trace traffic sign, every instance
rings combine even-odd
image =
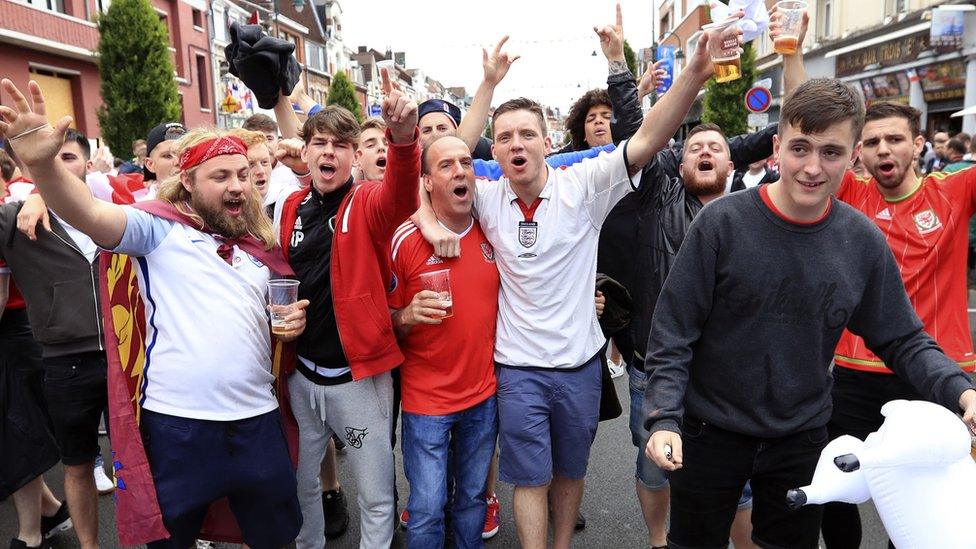
[[[755,87],[761,87],[771,89],[772,87],[772,78],[764,78],[756,81],[753,85]]]
[[[371,104],[369,107],[369,116],[372,117],[377,117],[381,116],[381,106],[377,104]]]
[[[771,91],[767,88],[763,87],[753,87],[745,94],[745,105],[748,110],[753,113],[763,113],[770,107],[772,99]]]
[[[755,128],[763,128],[769,125],[769,115],[766,113],[752,113],[747,116],[747,126]]]

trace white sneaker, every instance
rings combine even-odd
[[[622,359],[618,363],[608,359],[608,368],[612,379],[613,378],[617,378],[621,376],[625,373],[626,369],[626,365]]]
[[[195,549],[214,549],[216,546],[215,542],[199,539],[197,539],[195,543]]]
[[[115,483],[105,472],[104,467],[96,465],[94,468],[94,478],[98,492],[102,495],[112,493],[115,489]]]

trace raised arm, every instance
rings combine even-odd
[[[647,164],[655,153],[663,149],[680,126],[703,85],[713,73],[713,68],[707,52],[707,42],[712,39],[720,39],[720,31],[711,31],[702,35],[688,65],[676,80],[669,91],[655,105],[647,115],[633,137],[627,142],[626,155],[631,174],[635,173]],[[597,31],[602,40],[608,40],[613,31],[609,26]]]
[[[803,62],[802,46],[809,23],[809,15],[805,12],[802,17],[796,52],[792,54],[783,54],[783,61],[784,96],[787,95],[808,79]],[[782,31],[782,23],[783,15],[775,5],[770,12],[769,36],[771,40],[775,41]]]
[[[279,130],[283,139],[299,138],[301,125],[298,118],[293,109],[290,97],[283,94],[283,92],[279,92],[279,98],[274,108],[275,116],[279,126]],[[299,86],[303,85],[300,81]]]
[[[387,240],[401,223],[411,215],[418,207],[418,196],[417,191],[420,174],[420,151],[418,143],[419,132],[417,127],[418,107],[416,102],[402,92],[396,84],[391,83],[388,71],[382,68],[381,74],[384,99],[381,106],[383,118],[387,126],[386,134],[389,144],[387,156],[387,164],[380,192],[369,196],[368,201],[368,213],[373,229],[374,240]]]
[[[107,249],[114,249],[119,243],[126,228],[126,216],[121,207],[94,198],[85,183],[66,169],[58,155],[64,140],[65,132],[73,121],[69,115],[56,122],[53,127],[48,123],[43,96],[36,82],[31,81],[28,86],[33,106],[10,80],[4,79],[1,87],[14,99],[14,107],[0,106],[0,135],[7,138],[19,157],[29,169],[34,179],[34,183],[49,207],[71,225],[92,238],[96,244]]]
[[[477,90],[471,105],[457,130],[457,137],[464,141],[470,150],[474,152],[486,124],[494,90],[505,76],[513,63],[521,57],[500,51],[509,38],[506,34],[496,45],[490,55],[487,50],[483,48],[483,62],[484,78]]]
[[[607,90],[613,112],[613,121],[611,125],[612,142],[617,143],[632,136],[639,128],[643,119],[637,84],[627,65],[624,50],[623,19],[619,1],[616,5],[616,20],[615,25],[603,27],[607,32],[600,34],[601,49],[608,62]],[[595,26],[594,31],[600,32]]]

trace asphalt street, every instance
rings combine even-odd
[[[631,548],[646,547],[646,532],[634,491],[634,471],[636,450],[631,443],[627,412],[629,400],[626,375],[613,380],[625,412],[621,417],[601,423],[591,455],[582,510],[587,519],[587,529],[576,535],[574,545],[583,548]],[[344,488],[352,517],[348,532],[339,539],[327,542],[330,548],[357,548],[359,543],[359,529],[355,482],[345,461],[347,457],[340,454],[340,480]],[[497,491],[502,507],[501,531],[485,545],[490,548],[518,547],[512,511],[512,490],[510,486],[499,484]],[[872,505],[866,504],[861,507],[864,529],[863,548],[884,548],[887,538]],[[114,525],[112,496],[101,496],[99,515],[100,542],[103,548],[119,547]],[[12,501],[0,502],[0,544],[5,547],[16,533],[17,523]],[[60,465],[46,474],[46,480],[57,496],[63,497],[63,475]],[[72,530],[51,540],[53,548],[62,549],[79,547]],[[402,468],[402,462],[398,455],[397,472],[398,488],[402,498],[409,492]],[[394,541],[394,547],[403,546],[403,535],[399,530]],[[104,455],[109,457],[107,437],[101,438]]]

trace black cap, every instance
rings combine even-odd
[[[418,121],[428,114],[436,112],[441,112],[447,114],[450,118],[454,120],[456,127],[460,125],[461,119],[461,112],[459,107],[449,102],[438,99],[430,99],[420,104],[418,108]]]
[[[176,122],[165,123],[160,124],[151,129],[147,137],[147,157],[151,154],[155,147],[161,143],[168,140],[176,140],[182,137],[187,131],[183,124]],[[144,180],[156,180],[156,175],[147,168],[143,166]]]

